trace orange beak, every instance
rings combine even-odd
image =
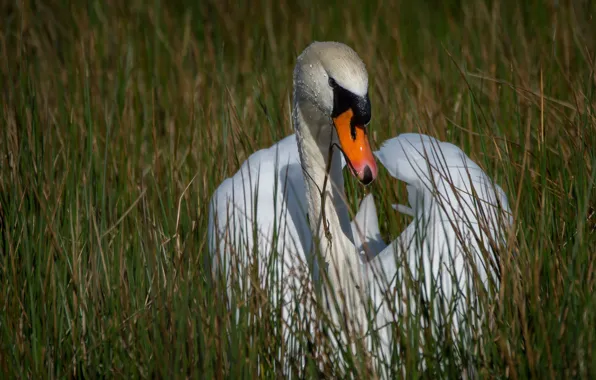
[[[357,177],[359,181],[366,185],[370,184],[377,177],[377,165],[370,147],[366,131],[364,126],[351,126],[353,112],[350,108],[344,112],[333,119],[341,147],[345,155],[346,161],[353,175]]]

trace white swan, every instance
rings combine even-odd
[[[368,78],[364,65],[355,52],[343,44],[333,43],[314,43],[299,56],[294,75],[294,90],[293,121],[297,135],[285,139],[270,148],[253,154],[233,177],[225,180],[212,196],[209,227],[210,249],[214,254],[214,267],[222,269],[225,276],[242,275],[250,260],[247,249],[257,248],[262,287],[268,281],[266,273],[278,273],[283,279],[282,288],[273,293],[275,298],[282,294],[285,318],[294,306],[292,301],[299,299],[309,276],[318,277],[318,265],[312,254],[314,244],[327,262],[337,264],[328,273],[339,298],[347,297],[350,301],[342,303],[350,308],[356,324],[365,320],[362,298],[365,285],[360,269],[360,254],[354,245],[347,206],[343,200],[342,156],[332,145],[340,146],[347,155],[350,169],[364,183],[370,183],[376,175],[376,163],[369,146],[364,125],[370,121],[370,104],[368,98]],[[282,257],[272,260],[271,252],[279,252]],[[337,320],[344,319],[335,314]]]
[[[424,283],[423,289],[430,295],[432,289],[439,289],[443,296],[434,300],[455,302],[455,331],[473,299],[468,296],[472,283],[485,285],[490,278],[498,282],[492,264],[493,247],[504,239],[503,227],[510,222],[507,199],[502,190],[456,146],[423,135],[407,134],[387,141],[375,155],[394,177],[408,183],[409,206],[397,206],[398,210],[414,216],[414,221],[387,247],[380,237],[375,206],[371,196],[366,197],[354,222],[350,225],[348,209],[343,199],[342,150],[351,172],[365,185],[376,179],[377,167],[367,139],[367,126],[371,118],[367,74],[364,64],[352,49],[343,44],[331,42],[314,42],[298,58],[294,73],[293,122],[296,134],[250,156],[237,173],[219,186],[211,200],[209,227],[209,244],[216,273],[221,269],[231,285],[240,280],[241,286],[249,286],[245,270],[257,258],[262,288],[273,279],[266,274],[277,273],[280,287],[273,290],[273,301],[283,301],[282,318],[292,320],[299,313],[307,313],[308,285],[311,276],[318,282],[319,269],[312,252],[319,251],[328,265],[326,273],[333,288],[329,294],[340,300],[341,312],[331,308],[334,320],[339,324],[346,320],[349,333],[362,333],[366,325],[366,307],[363,296],[370,296],[376,313],[375,319],[382,345],[382,355],[389,355],[392,344],[389,324],[393,319],[392,304],[401,311],[413,312],[406,295],[411,291],[403,277],[409,276]],[[368,255],[360,255],[365,246]]]

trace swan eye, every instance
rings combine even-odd
[[[337,84],[335,80],[331,77],[330,76],[328,82],[330,87],[334,88],[337,87]]]

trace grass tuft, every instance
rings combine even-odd
[[[292,133],[289,109],[295,58],[312,40],[339,40],[352,46],[368,65],[373,113],[371,135],[373,148],[401,132],[423,132],[458,145],[505,189],[514,213],[515,227],[509,239],[510,252],[503,253],[500,298],[491,311],[495,322],[477,356],[481,377],[590,378],[596,373],[596,261],[596,131],[594,2],[586,1],[454,1],[312,2],[151,1],[81,3],[50,0],[0,4],[4,16],[0,32],[0,371],[8,377],[279,377],[278,350],[284,349],[273,317],[279,310],[270,310],[270,318],[255,319],[254,310],[268,306],[266,294],[253,294],[229,312],[222,291],[211,280],[206,236],[209,198],[219,183],[235,172],[250,154]],[[406,197],[405,188],[382,170],[372,190],[378,205],[380,225],[386,241],[393,238],[410,222],[389,206]],[[402,348],[397,364],[413,377],[418,361],[417,325],[396,326]],[[295,342],[306,356],[311,376],[332,376],[337,370],[329,360],[320,374],[305,340]],[[354,212],[365,190],[346,176],[349,203]],[[460,368],[429,366],[427,375],[460,376]],[[441,352],[451,355],[449,340],[437,340]],[[360,373],[364,364],[351,361],[353,372]],[[235,323],[236,310],[243,322]]]

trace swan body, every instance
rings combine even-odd
[[[404,134],[385,142],[378,152],[371,152],[367,136],[367,126],[371,116],[368,94],[368,77],[363,63],[354,51],[345,45],[331,42],[314,42],[298,57],[295,69],[292,120],[296,132],[269,148],[256,152],[245,161],[237,173],[220,185],[211,198],[209,220],[209,245],[215,271],[224,275],[230,286],[239,280],[241,289],[249,285],[246,269],[258,259],[259,286],[266,287],[273,273],[279,276],[271,295],[273,302],[282,302],[282,318],[296,320],[313,313],[310,301],[311,282],[317,283],[325,274],[324,305],[335,299],[338,307],[328,306],[332,319],[345,330],[341,344],[351,344],[353,336],[361,335],[367,328],[368,298],[374,308],[374,327],[381,339],[382,354],[388,359],[391,354],[392,340],[390,324],[395,318],[393,305],[402,313],[414,310],[407,300],[412,287],[406,286],[406,278],[422,282],[421,289],[428,294],[439,288],[437,303],[450,302],[455,310],[454,328],[457,333],[474,297],[476,284],[486,287],[489,281],[499,283],[494,268],[495,247],[504,240],[504,229],[510,221],[506,195],[475,163],[454,145],[421,134]],[[352,223],[344,199],[343,167],[348,166],[351,173],[363,184],[370,184],[378,174],[375,156],[392,176],[407,183],[408,206],[398,205],[397,210],[415,218],[410,224],[389,246],[381,238],[374,201],[371,195],[365,197]]]

